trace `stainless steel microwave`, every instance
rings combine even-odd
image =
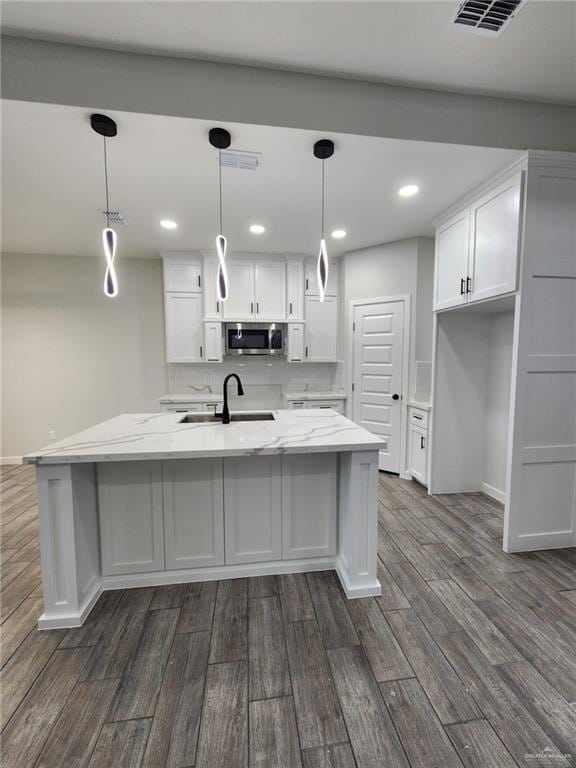
[[[226,341],[226,355],[285,355],[285,325],[277,323],[229,323],[225,325]]]

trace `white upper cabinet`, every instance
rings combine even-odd
[[[304,332],[305,327],[303,323],[287,323],[287,358],[288,362],[304,362]]]
[[[286,268],[286,303],[287,317],[288,321],[296,321],[304,319],[304,266],[303,259],[294,257],[287,257]]]
[[[219,301],[217,291],[218,262],[213,260],[204,260],[203,283],[203,294],[204,318],[212,320],[222,320],[223,314],[222,302]]]
[[[207,363],[215,362],[222,362],[223,356],[223,334],[222,323],[218,322],[204,322],[204,358]]]
[[[203,349],[202,296],[196,293],[168,292],[164,294],[165,310],[166,358],[168,363],[194,363],[203,361]]]
[[[163,261],[164,281],[164,290],[171,292],[191,292],[200,293],[202,289],[201,266],[200,260],[194,260],[181,256],[166,256]]]
[[[319,296],[317,272],[317,260],[308,260],[305,264],[305,294],[308,296]],[[338,273],[339,265],[337,261],[329,258],[328,279],[325,296],[338,296]]]
[[[436,229],[435,294],[434,307],[436,311],[501,296],[517,290],[517,281],[521,212],[522,174],[518,173],[495,187]]]
[[[436,231],[435,254],[435,296],[434,309],[440,310],[466,303],[467,299],[466,289],[467,285],[470,235],[470,209],[465,209],[439,227]]]
[[[521,174],[517,174],[485,195],[471,207],[472,246],[470,256],[470,266],[471,290],[468,301],[474,301],[490,298],[515,291],[517,287],[517,270],[519,247],[521,192]]]
[[[286,265],[284,261],[276,260],[277,261],[255,261],[255,289],[254,293],[255,319],[261,321],[271,321],[284,319],[286,315]]]
[[[326,297],[323,303],[317,296],[305,296],[305,313],[306,317],[305,334],[305,362],[337,362],[337,339],[338,303],[336,297]]]
[[[239,260],[230,259],[227,263],[228,285],[228,296],[223,305],[223,314],[225,319],[234,320],[246,320],[253,319],[255,315],[254,276],[255,270],[253,260]]]

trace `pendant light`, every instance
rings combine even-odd
[[[334,154],[334,142],[328,139],[323,139],[318,141],[314,145],[314,156],[322,161],[322,174],[321,213],[321,234],[317,265],[317,276],[320,302],[324,301],[328,278],[328,256],[325,235],[325,171],[324,162]]]
[[[106,262],[106,268],[104,280],[104,294],[109,297],[116,297],[118,293],[118,285],[114,262],[117,245],[117,234],[110,226],[110,213],[107,162],[107,147],[106,140],[117,135],[117,123],[106,115],[98,114],[92,114],[90,119],[93,130],[103,137],[104,155],[104,169],[106,200],[106,208],[105,212],[107,224],[102,233],[102,241]]]
[[[209,141],[212,146],[218,150],[219,212],[219,232],[216,238],[216,247],[218,258],[217,289],[217,293],[219,301],[226,301],[228,294],[228,279],[225,258],[226,260],[227,240],[223,233],[222,200],[222,175],[221,150],[229,147],[231,143],[231,134],[225,129],[217,127],[209,130]]]

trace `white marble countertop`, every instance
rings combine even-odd
[[[327,391],[304,391],[300,392],[284,392],[283,397],[290,401],[294,400],[301,401],[328,400],[343,400],[347,399],[347,395],[341,392]]]
[[[182,394],[165,394],[157,400],[162,404],[169,403],[203,402],[221,402],[223,399],[223,393],[211,393],[207,391],[203,392],[193,392]]]
[[[423,410],[430,411],[432,406],[430,402],[425,402],[414,400],[409,400],[408,402],[408,406],[422,409]]]
[[[320,409],[273,411],[275,419],[269,421],[235,422],[225,425],[218,423],[180,423],[183,413],[123,414],[24,456],[24,463],[52,464],[181,458],[202,458],[266,454],[343,452],[380,449],[384,441],[333,410]]]

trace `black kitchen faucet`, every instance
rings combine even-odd
[[[226,376],[223,383],[223,408],[221,413],[215,413],[216,417],[221,418],[223,424],[230,424],[230,414],[228,404],[228,381],[233,378],[237,380],[237,392],[238,396],[243,396],[244,392],[241,381],[238,375],[233,373]]]

